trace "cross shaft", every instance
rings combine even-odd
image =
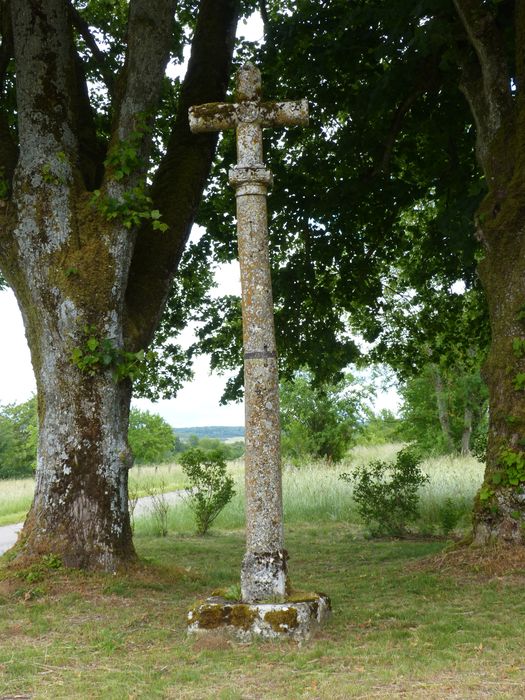
[[[230,170],[229,181],[236,189],[238,243],[241,274],[244,358],[245,407],[246,419],[245,423],[246,543],[247,547],[241,570],[241,588],[243,601],[252,602],[285,597],[287,579],[286,554],[284,547],[281,476],[279,392],[269,255],[266,198],[273,176],[263,163],[262,132],[263,127],[285,126],[308,123],[308,106],[306,100],[294,102],[260,102],[261,82],[260,72],[251,64],[246,64],[237,74],[236,104],[218,103],[196,106],[189,109],[190,126],[193,132],[206,132],[236,128],[238,164]]]

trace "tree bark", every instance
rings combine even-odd
[[[507,64],[508,51],[495,20],[488,7],[479,0],[454,0],[472,50],[463,62],[462,86],[471,108],[477,128],[477,155],[486,178],[488,192],[477,213],[477,234],[484,247],[485,256],[478,269],[488,300],[492,342],[484,373],[489,392],[490,417],[486,473],[475,503],[473,543],[484,545],[490,542],[525,544],[525,425],[525,241],[525,168],[522,155],[525,147],[525,111],[522,58],[516,63],[515,92],[511,93],[511,73]],[[516,3],[515,30],[515,55],[523,57],[524,43],[522,3]]]
[[[463,427],[462,437],[461,442],[461,455],[466,456],[470,455],[470,442],[472,433],[473,413],[472,409],[467,405],[464,410]]]

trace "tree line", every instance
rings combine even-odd
[[[324,460],[329,463],[339,463],[355,444],[382,444],[390,442],[408,442],[417,447],[421,454],[430,455],[461,453],[482,455],[486,447],[488,416],[487,390],[478,374],[459,376],[428,364],[421,374],[402,383],[399,388],[402,402],[398,416],[388,409],[374,413],[370,406],[374,389],[363,380],[347,373],[339,382],[318,384],[311,373],[305,370],[298,371],[293,378],[282,382],[280,388],[283,460],[299,467],[312,460]],[[159,415],[132,407],[130,414],[128,441],[137,465],[177,461],[188,450],[197,448],[206,453],[219,452],[225,460],[239,459],[244,453],[244,440],[224,440],[210,436],[217,432],[223,435],[225,427],[175,430]],[[0,407],[0,479],[32,476],[36,467],[38,424],[36,397],[22,403]],[[242,428],[225,429],[238,435]]]
[[[240,458],[244,452],[244,441],[226,442],[214,437],[199,437],[195,434],[183,432],[181,436],[160,416],[152,412],[131,408],[128,438],[136,465],[155,464],[179,460],[182,454],[197,447],[205,453],[218,452],[226,461]],[[21,478],[32,476],[36,468],[38,433],[38,421],[36,396],[21,404],[11,404],[0,407],[0,479]]]

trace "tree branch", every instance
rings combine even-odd
[[[376,176],[381,172],[387,172],[389,168],[391,158],[396,139],[402,127],[404,119],[407,114],[416,100],[425,90],[418,88],[404,99],[398,107],[396,111],[384,145],[384,151],[381,159],[381,163],[376,166],[372,172],[372,176]]]
[[[238,14],[238,0],[201,0],[188,68],[182,87],[176,119],[165,156],[157,172],[152,190],[152,197],[164,220],[171,228],[164,234],[146,229],[139,232],[131,269],[127,296],[128,324],[128,337],[137,348],[145,346],[150,342],[161,315],[165,301],[192,226],[214,155],[217,136],[212,134],[191,135],[188,122],[188,108],[193,105],[224,100],[229,76]]]
[[[72,4],[70,0],[69,9],[73,26],[78,30],[86,45],[90,50],[94,58],[98,65],[100,72],[108,90],[109,94],[112,98],[114,89],[114,75],[108,67],[106,63],[106,58],[104,52],[100,50],[95,39],[91,33],[88,23],[84,19],[78,11]]]
[[[475,52],[479,63],[482,81],[476,86],[482,88],[485,104],[485,112],[479,112],[474,115],[476,122],[482,125],[482,131],[489,139],[501,128],[512,111],[513,107],[510,85],[510,74],[505,55],[505,47],[500,33],[492,15],[484,8],[479,0],[454,0],[455,7],[466,32],[468,40]],[[473,90],[469,88],[464,88],[472,94]]]
[[[31,4],[23,0],[11,0],[13,34],[16,65],[18,131],[20,144],[20,155],[18,167],[23,169],[27,176],[62,151],[74,158],[76,154],[76,142],[71,105],[71,81],[73,76],[72,55],[73,41],[67,5],[61,0],[32,0]]]
[[[265,30],[267,29],[269,22],[269,17],[266,0],[259,0],[259,9],[264,26]]]
[[[145,115],[152,121],[151,113],[156,108],[169,55],[174,23],[174,16],[177,0],[131,0],[128,21],[128,43],[125,64],[116,87],[116,109],[113,133],[114,140],[123,140],[136,129],[138,116]]]

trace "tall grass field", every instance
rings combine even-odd
[[[285,523],[314,522],[347,522],[359,525],[359,519],[353,499],[351,486],[339,479],[339,475],[374,460],[393,460],[400,445],[355,447],[347,459],[338,464],[314,463],[297,467],[285,464],[283,468],[283,496]],[[427,534],[439,534],[445,510],[452,509],[457,513],[457,528],[467,528],[474,496],[482,482],[483,466],[474,458],[444,456],[425,460],[421,468],[431,479],[420,491],[420,518],[415,527]],[[146,496],[153,491],[169,492],[187,488],[188,482],[179,463],[146,466],[135,466],[130,473],[129,489],[131,498]],[[34,486],[33,479],[0,481],[0,525],[22,521],[31,503]],[[244,471],[242,459],[229,463],[229,470],[236,482],[236,496],[216,520],[216,527],[227,529],[242,528],[244,523]],[[192,532],[193,518],[187,502],[183,500],[169,511],[169,529],[178,532]],[[153,534],[154,523],[147,513],[136,522],[137,532]]]
[[[467,531],[471,501],[482,480],[482,466],[474,460],[445,458],[425,461],[423,467],[430,479],[421,492],[420,519],[413,525],[417,537],[405,539],[367,539],[352,497],[352,487],[338,476],[374,459],[393,457],[397,446],[355,449],[343,465],[284,466],[283,477],[286,531],[292,587],[301,590],[320,590],[332,596],[333,614],[327,624],[303,644],[287,641],[239,644],[222,637],[188,639],[184,626],[188,609],[215,589],[237,584],[244,550],[243,463],[230,464],[238,493],[204,538],[195,535],[193,517],[187,501],[169,507],[167,536],[157,536],[154,518],[146,515],[135,522],[135,544],[140,562],[135,568],[114,575],[66,570],[50,557],[20,571],[8,567],[9,554],[0,560],[0,698],[97,700],[162,699],[224,700],[390,698],[433,700],[524,697],[525,677],[523,654],[525,560],[510,573],[499,570],[495,576],[467,557],[463,566],[445,566],[450,539]],[[186,483],[180,468],[175,465],[135,469],[131,485],[138,492],[185,487]],[[25,510],[31,498],[31,482],[0,483],[3,517]],[[448,528],[454,511],[454,529]]]

